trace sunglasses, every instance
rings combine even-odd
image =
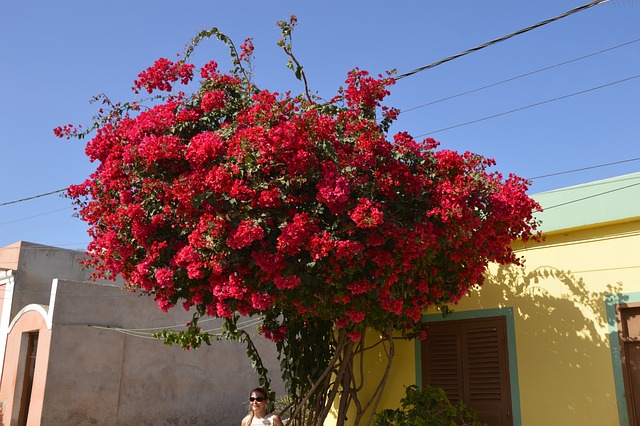
[[[250,397],[249,400],[251,402],[257,401],[258,402],[262,402],[267,399],[263,397]]]

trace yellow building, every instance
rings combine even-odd
[[[398,342],[391,376],[379,409],[397,407],[407,385],[434,384],[444,388],[451,399],[461,399],[479,410],[482,419],[490,425],[578,425],[583,426],[638,425],[640,415],[640,172],[618,177],[543,193],[533,196],[546,210],[539,215],[545,237],[543,242],[516,243],[514,248],[525,260],[525,267],[492,266],[481,289],[475,290],[454,307],[454,312],[446,317],[434,312],[427,312],[422,319],[428,337],[424,342]],[[367,365],[373,380],[385,362],[383,355],[370,356]]]

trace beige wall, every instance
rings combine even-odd
[[[150,298],[137,296],[113,287],[66,281],[59,281],[57,288],[56,302],[53,312],[52,343],[50,364],[57,366],[49,371],[45,398],[46,424],[111,424],[136,425],[205,424],[235,425],[245,415],[248,391],[257,385],[250,363],[244,354],[245,348],[239,343],[222,341],[216,342],[210,347],[187,351],[177,347],[169,347],[148,335],[137,337],[112,330],[116,328],[133,329],[158,329],[169,326],[185,324],[191,317],[180,308],[166,313],[161,312]],[[277,377],[275,356],[269,343],[256,336],[254,330],[253,334]],[[220,320],[201,323],[207,329],[221,326]],[[58,392],[68,388],[75,396]]]
[[[117,285],[74,281],[73,277],[86,277],[87,271],[78,272],[78,252],[34,245],[30,245],[33,251],[18,262],[21,270],[2,273],[0,291],[10,290],[22,294],[4,300],[8,305],[0,316],[9,318],[8,311],[15,312],[0,334],[7,336],[2,379],[0,386],[0,402],[3,408],[2,424],[8,424],[18,411],[14,409],[20,346],[24,332],[39,329],[40,336],[30,414],[30,424],[71,426],[76,425],[237,425],[246,413],[248,391],[257,386],[257,379],[247,358],[245,345],[235,342],[221,341],[197,350],[186,351],[178,347],[170,347],[151,337],[150,333],[171,326],[183,326],[192,316],[179,307],[166,313],[159,310],[152,298],[129,293]],[[255,322],[247,326],[273,375],[275,391],[283,393],[274,346],[257,334]],[[201,322],[203,328],[215,331],[222,323],[218,320]],[[45,286],[47,273],[62,275],[68,279],[51,279]]]
[[[10,256],[17,257],[16,269],[13,273],[15,277],[16,283],[13,294],[13,301],[11,317],[15,316],[18,311],[28,304],[32,303],[45,305],[49,303],[51,284],[53,278],[81,281],[88,281],[91,270],[80,266],[80,262],[84,257],[84,253],[76,250],[67,250],[26,242],[20,242],[7,247],[0,249],[0,253],[6,253]]]

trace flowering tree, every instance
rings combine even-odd
[[[108,111],[100,111],[93,127],[83,131],[70,125],[55,129],[58,136],[83,136],[95,131],[85,150],[91,160],[99,164],[95,172],[83,183],[68,189],[89,229],[88,263],[103,277],[123,276],[131,289],[152,295],[163,311],[180,304],[195,315],[185,332],[164,335],[165,339],[196,347],[212,337],[198,329],[198,319],[206,316],[224,318],[230,336],[241,336],[235,326],[239,316],[256,315],[263,317],[262,333],[279,346],[285,381],[298,409],[291,414],[301,424],[321,424],[339,393],[339,425],[350,405],[356,405],[356,425],[371,405],[359,403],[352,360],[362,347],[365,330],[374,330],[392,347],[394,337],[415,338],[424,309],[457,302],[472,285],[480,285],[488,262],[519,263],[509,245],[514,239],[530,237],[536,228],[531,213],[538,205],[526,195],[527,181],[487,170],[495,163],[479,155],[438,149],[435,140],[416,141],[408,133],[398,133],[389,141],[386,133],[399,112],[381,104],[394,80],[390,75],[376,78],[358,68],[348,73],[345,87],[331,100],[323,103],[309,95],[304,74],[290,47],[293,19],[280,24],[284,35],[280,42],[297,76],[305,81],[305,94],[295,97],[256,87],[248,71],[253,48],[249,38],[238,52],[231,41],[215,29],[201,33],[178,62],[160,58],[134,81],[134,91],[155,94],[154,98],[120,105],[101,97]],[[190,52],[203,39],[214,36],[229,45],[234,69],[225,74],[213,60],[198,69],[188,62]]]

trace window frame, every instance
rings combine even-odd
[[[509,307],[501,308],[464,311],[455,311],[444,317],[440,313],[423,315],[421,319],[422,323],[478,319],[501,316],[505,318],[506,326],[507,350],[509,377],[509,386],[511,395],[513,426],[522,426],[518,374],[518,370],[516,348],[516,340],[513,308]],[[416,383],[420,389],[423,385],[422,380],[422,358],[421,341],[416,339],[415,343]]]

